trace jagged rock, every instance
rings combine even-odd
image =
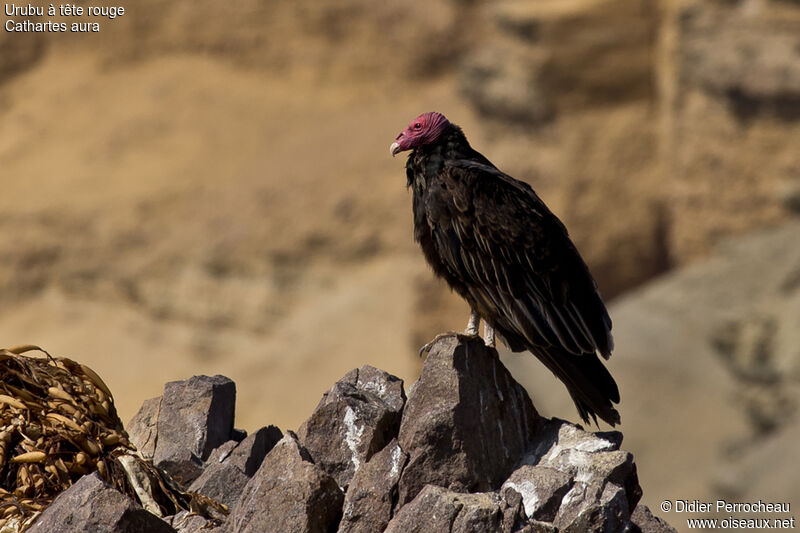
[[[209,526],[209,520],[198,514],[192,513],[188,511],[182,511],[166,519],[167,523],[172,526],[177,533],[212,533],[218,530]]]
[[[522,463],[551,468],[567,474],[575,481],[589,484],[596,483],[613,483],[623,489],[631,513],[642,495],[632,454],[619,450],[623,436],[618,432],[590,433],[577,426],[558,419],[546,421],[537,437],[536,447],[522,459]]]
[[[179,481],[189,486],[202,472],[203,461],[207,459],[213,450],[230,439],[233,431],[233,426],[236,390],[233,381],[226,377],[218,375],[213,377],[205,376],[195,376],[187,380],[167,383],[161,401],[157,425],[158,434],[154,454],[154,463],[168,472]]]
[[[213,451],[202,473],[189,487],[188,491],[197,492],[232,507],[238,500],[243,488],[256,471],[266,455],[282,437],[281,431],[273,425],[259,429],[239,443],[233,440],[227,442]]]
[[[669,531],[668,526],[637,506],[641,493],[632,456],[619,448],[623,437],[619,432],[591,433],[562,420],[540,418],[523,388],[509,374],[494,349],[487,348],[481,339],[459,336],[442,337],[433,347],[406,401],[401,380],[369,366],[348,373],[327,392],[310,418],[302,425],[303,438],[313,447],[313,454],[292,431],[284,435],[274,426],[264,427],[240,441],[244,433],[233,430],[234,384],[224,377],[197,377],[167,385],[162,399],[148,400],[129,425],[145,447],[155,441],[156,460],[165,442],[195,463],[189,465],[201,472],[188,489],[230,506],[230,515],[199,516],[182,511],[161,521],[94,476],[86,477],[60,496],[40,520],[39,531],[137,531],[247,533],[270,531],[309,533],[345,533],[438,531],[442,533],[481,532],[547,533]],[[203,512],[207,502],[195,497],[192,508]],[[188,469],[172,455],[170,466]]]
[[[402,507],[386,528],[385,533],[405,533],[437,531],[443,533],[492,533],[518,531],[524,521],[519,500],[513,508],[495,493],[486,493],[464,494],[433,485],[426,485],[413,501]]]
[[[561,531],[618,531],[625,527],[642,494],[631,453],[619,450],[622,435],[617,432],[589,433],[569,423],[555,419],[545,422],[536,436],[536,445],[521,461],[526,465],[517,469],[503,486],[504,489],[513,489],[521,494],[526,514],[530,518],[551,522]]]
[[[587,531],[600,532],[616,532],[624,530],[630,519],[630,512],[625,491],[617,485],[600,481],[587,482],[576,481],[570,490],[564,497],[555,519],[553,523],[559,531],[566,533],[582,533]]]
[[[500,361],[496,351],[486,347],[481,339],[454,336],[443,338],[433,346],[424,364],[420,378],[410,389],[399,433],[400,446],[410,457],[400,479],[398,505],[402,506],[415,498],[425,485],[434,484],[461,492],[477,492],[497,489],[508,476],[528,447],[540,421],[527,393],[510,375]]]
[[[241,441],[232,451],[230,457],[230,462],[250,477],[255,473],[266,455],[283,437],[282,432],[275,426],[270,425],[266,427],[261,428]]]
[[[397,435],[405,397],[402,380],[387,373],[370,366],[364,366],[348,373],[329,390],[323,396],[311,417],[305,421],[298,431],[298,439],[308,451],[316,464],[335,478],[340,487],[346,488],[359,466],[367,461]]]
[[[161,397],[147,399],[126,426],[126,430],[129,436],[130,442],[134,444],[143,457],[150,460],[154,458],[157,436],[157,424],[161,401]]]
[[[642,505],[638,505],[631,515],[631,524],[625,533],[677,533],[677,530],[659,518],[653,515],[647,506]]]
[[[258,470],[246,485],[239,501],[232,511],[226,523],[225,531],[231,533],[251,533],[267,531],[322,533],[330,531],[338,523],[344,497],[335,480],[312,461],[311,457],[298,441],[294,433],[288,432],[267,455]]]
[[[572,486],[572,477],[567,473],[548,467],[524,465],[513,473],[503,485],[503,489],[511,489],[523,497],[525,515],[530,518],[541,521],[553,522],[564,496]],[[507,490],[503,494],[508,500]]]
[[[344,499],[343,516],[339,528],[339,533],[368,533],[385,530],[391,518],[393,503],[397,493],[397,485],[403,468],[408,457],[399,446],[395,438],[355,472]]]
[[[174,529],[164,521],[147,511],[130,499],[103,481],[95,472],[83,477],[71,487],[58,495],[37,520],[31,528],[29,533],[140,533],[144,531],[151,533],[175,533]]]

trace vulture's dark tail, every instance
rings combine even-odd
[[[591,418],[596,425],[598,417],[612,426],[620,423],[620,416],[613,404],[618,403],[620,399],[618,387],[615,381],[596,354],[588,353],[578,356],[567,352],[558,347],[551,346],[545,350],[541,349],[534,352],[551,371],[565,384],[574,402],[581,417],[585,422],[589,423]]]

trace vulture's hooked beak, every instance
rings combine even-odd
[[[402,150],[400,146],[397,142],[395,142],[390,145],[390,151],[393,158],[397,153],[398,153],[402,151]]]

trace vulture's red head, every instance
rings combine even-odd
[[[419,116],[411,122],[407,128],[400,133],[390,147],[391,153],[394,157],[397,153],[413,149],[419,146],[429,144],[435,142],[450,123],[445,116],[437,112],[428,112]]]

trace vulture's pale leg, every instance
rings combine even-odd
[[[484,327],[485,345],[489,347],[495,348],[496,344],[495,339],[495,332],[494,327],[490,326],[488,322],[484,322]]]
[[[471,310],[470,317],[466,328],[464,334],[468,336],[477,336],[479,333],[480,318],[477,313],[473,310]]]

